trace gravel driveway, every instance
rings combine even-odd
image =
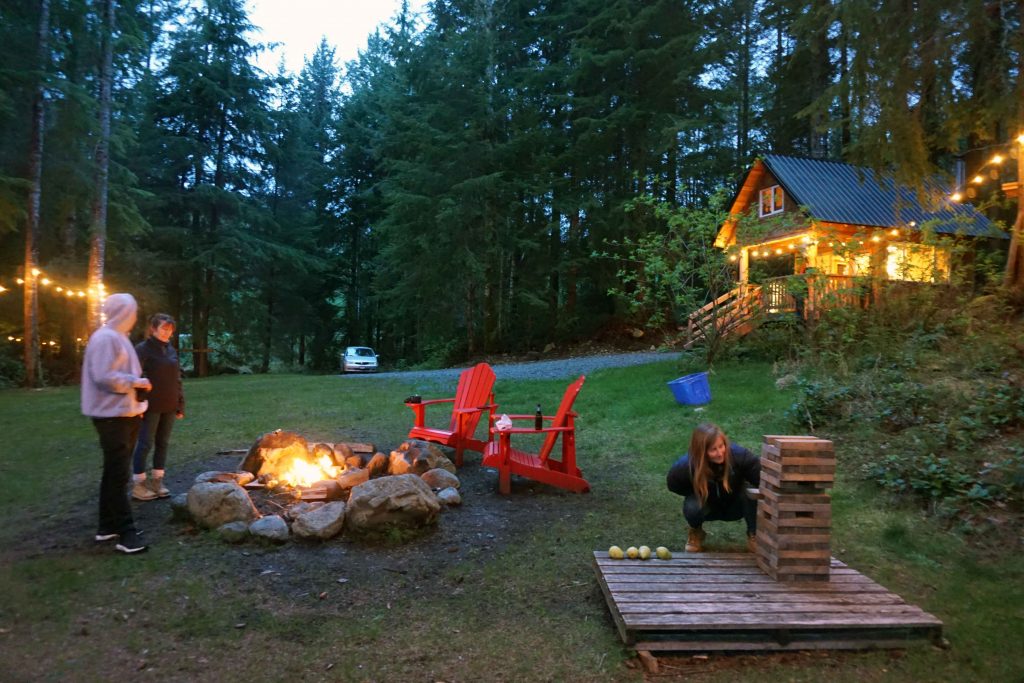
[[[574,357],[551,360],[492,365],[497,379],[530,380],[573,378],[581,374],[588,374],[598,369],[639,365],[667,360],[676,360],[679,356],[679,352],[637,352],[629,353]],[[360,379],[385,378],[396,379],[419,383],[434,384],[443,382],[456,381],[464,367],[435,370],[394,372],[385,372],[361,375],[344,375],[345,378]]]

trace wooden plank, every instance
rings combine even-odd
[[[772,579],[759,571],[755,574],[740,575],[739,574],[721,578],[726,580],[711,582],[702,577],[657,574],[647,575],[605,575],[606,580],[611,586],[625,583],[645,583],[652,586],[663,584],[685,585],[698,582],[723,587],[771,583]],[[833,576],[834,584],[855,584],[866,585],[869,580],[862,576],[850,575]],[[821,569],[831,576],[830,569],[826,566]]]
[[[887,591],[838,593],[834,592],[776,592],[710,593],[699,594],[680,591],[652,592],[610,591],[618,606],[635,602],[656,601],[669,603],[680,602],[687,604],[723,604],[733,602],[764,604],[765,605],[778,603],[791,604],[800,604],[873,605],[888,605],[905,604],[902,598]]]
[[[616,604],[627,621],[630,615],[647,614],[693,614],[716,615],[749,614],[762,615],[769,614],[788,615],[794,613],[821,613],[855,615],[898,614],[910,614],[917,617],[921,610],[912,605],[902,604],[878,605],[840,605],[829,603],[793,603],[783,602],[760,604],[731,604],[663,602],[630,602]]]
[[[806,450],[827,453],[834,453],[835,450],[832,442],[828,440],[815,437],[799,436],[765,435],[762,442],[762,448],[767,447],[775,448],[783,451],[790,450]]]
[[[785,478],[789,473],[820,473],[834,475],[835,469],[835,462],[827,462],[816,458],[798,457],[788,457],[784,455],[781,461],[762,459],[761,464],[762,471],[767,470],[781,475]]]
[[[801,590],[810,592],[817,591],[836,594],[845,593],[886,592],[884,588],[858,583],[833,583],[789,584],[772,580],[767,582],[749,585],[749,590],[753,593],[785,593],[792,590],[794,585],[798,585]],[[705,593],[722,593],[722,585],[715,583],[691,583],[679,586],[675,592],[681,595]],[[608,582],[609,589],[613,592],[643,592],[649,588],[649,584],[642,582]],[[671,583],[657,588],[660,592],[670,592]]]
[[[632,643],[634,639],[633,633],[627,629],[625,623],[608,586],[604,578],[598,566],[598,581],[606,600],[609,610],[623,643],[628,645]]]
[[[677,629],[697,628],[701,630],[711,631],[727,629],[745,630],[764,629],[819,629],[824,630],[841,628],[890,626],[899,627],[928,627],[941,626],[941,621],[919,609],[913,614],[887,615],[882,614],[872,615],[861,614],[855,615],[791,612],[783,620],[774,615],[728,614],[713,618],[709,615],[698,614],[642,615],[622,615],[629,630],[647,630],[658,629],[668,626]]]
[[[605,577],[612,578],[618,578],[634,576],[642,579],[650,576],[661,575],[674,576],[682,580],[689,580],[694,577],[708,579],[708,570],[690,567],[672,567],[668,566],[660,567],[636,568],[621,562],[619,566],[604,564],[600,565]],[[714,578],[722,578],[723,583],[729,583],[733,577],[742,576],[757,576],[761,574],[760,570],[755,566],[739,568],[732,568],[722,572],[714,572]],[[833,576],[863,576],[853,570],[836,568],[831,570]]]
[[[762,498],[770,503],[785,500],[792,503],[799,503],[822,504],[831,503],[831,497],[830,493],[817,491],[800,493],[781,493],[769,487],[761,492]]]
[[[660,651],[713,652],[767,652],[817,650],[861,650],[884,649],[904,649],[908,647],[910,636],[903,638],[862,637],[848,636],[841,634],[839,638],[807,640],[801,639],[785,643],[767,639],[762,641],[747,642],[733,639],[725,641],[693,640],[638,640],[634,647]]]

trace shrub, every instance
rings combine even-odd
[[[853,393],[849,386],[828,378],[817,380],[801,379],[798,383],[798,399],[787,411],[787,417],[797,424],[813,430],[818,426],[841,423],[847,420],[853,412],[852,403]]]

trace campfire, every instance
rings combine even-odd
[[[177,504],[183,518],[190,518],[200,526],[221,531],[230,540],[244,540],[248,535],[261,536],[266,529],[273,532],[272,541],[284,540],[292,534],[325,539],[339,533],[347,518],[349,528],[432,523],[442,506],[461,504],[455,467],[436,445],[418,441],[405,441],[388,454],[367,443],[311,443],[298,434],[277,430],[257,439],[234,472],[212,471],[198,476],[195,485]]]

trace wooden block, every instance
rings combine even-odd
[[[775,504],[784,499],[788,503],[806,503],[814,505],[823,504],[830,504],[831,500],[831,496],[827,493],[818,491],[797,493],[782,493],[770,487],[766,487],[760,494],[762,498],[768,504]]]
[[[760,487],[765,490],[771,489],[779,493],[808,493],[830,489],[834,481],[833,475],[822,475],[818,474],[806,475],[798,475],[800,479],[781,479],[776,472],[762,468],[760,476]]]
[[[650,651],[644,650],[637,650],[638,657],[646,673],[651,674],[659,674],[659,665],[656,657],[652,655]]]
[[[787,535],[772,534],[759,527],[757,533],[758,543],[780,549],[822,549],[826,550],[830,549],[830,534],[826,533]]]
[[[797,450],[823,452],[824,453],[830,452],[834,453],[834,447],[831,441],[811,436],[787,435],[763,435],[763,444],[770,445],[785,450]]]
[[[334,445],[336,446],[340,445],[347,446],[354,453],[375,453],[376,449],[374,445],[369,443],[349,442],[339,442]]]

